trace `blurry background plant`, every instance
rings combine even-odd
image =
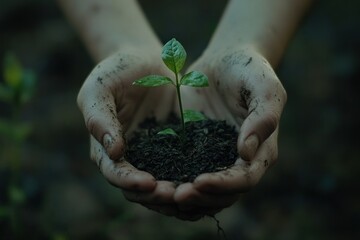
[[[32,71],[24,68],[14,54],[10,52],[4,56],[3,75],[3,80],[0,84],[0,101],[7,106],[1,109],[9,111],[8,117],[4,117],[0,118],[0,166],[1,170],[8,170],[6,194],[0,202],[0,219],[6,219],[10,221],[13,233],[21,233],[21,208],[26,200],[26,192],[23,190],[21,181],[23,161],[25,157],[22,150],[27,138],[31,132],[31,123],[21,118],[21,112],[26,103],[30,100],[34,93],[36,80],[35,75]]]

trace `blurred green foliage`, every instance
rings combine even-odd
[[[30,100],[34,93],[36,80],[35,75],[31,70],[24,69],[13,53],[7,53],[4,58],[3,77],[3,82],[0,82],[0,101],[7,105],[10,110],[10,116],[0,118],[0,141],[2,144],[2,153],[6,152],[6,145],[13,145],[17,147],[23,144],[31,131],[31,124],[21,119],[21,111],[24,105]],[[9,165],[20,160],[12,160],[11,155],[6,158],[10,158]],[[21,151],[21,149],[17,149],[17,151]]]
[[[30,70],[24,69],[20,62],[13,53],[7,53],[4,58],[3,77],[3,82],[0,82],[0,100],[8,106],[11,112],[10,116],[0,118],[0,150],[1,162],[0,167],[9,172],[9,180],[7,188],[7,199],[4,203],[0,202],[0,219],[8,219],[11,223],[11,230],[14,236],[19,236],[19,233],[23,230],[21,226],[21,216],[19,212],[26,201],[26,194],[20,184],[20,180],[22,173],[23,158],[21,153],[27,138],[31,132],[31,124],[22,120],[20,115],[23,107],[33,96],[36,82],[34,73]]]
[[[20,108],[24,104],[29,101],[32,96],[34,92],[35,86],[35,77],[34,73],[30,70],[24,69],[23,67],[13,53],[7,53],[4,58],[3,76],[4,82],[0,84],[0,100],[10,104],[14,104],[14,108]]]

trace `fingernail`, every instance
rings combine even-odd
[[[103,138],[103,145],[107,152],[108,152],[110,148],[111,148],[113,144],[113,140],[111,136],[109,134],[105,134]]]
[[[246,155],[248,159],[243,159],[246,160],[252,160],[254,157],[258,148],[259,142],[259,140],[256,134],[251,134],[245,141],[245,148],[247,153]]]

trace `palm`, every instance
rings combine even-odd
[[[156,88],[144,88],[132,85],[134,81],[144,76],[149,74],[149,72],[165,75],[165,73],[163,69],[154,68],[150,65],[148,70],[143,69],[137,72],[134,72],[133,75],[126,79],[121,80],[113,86],[116,90],[115,100],[118,112],[117,111],[117,116],[127,132],[131,132],[138,127],[138,125],[148,117],[154,117],[159,120],[164,120],[173,109],[171,109],[174,97],[175,97],[174,89],[167,86]]]
[[[146,89],[137,87],[132,85],[135,80],[149,74],[158,74],[165,75],[169,74],[164,67],[160,58],[158,60],[138,51],[131,51],[118,53],[109,57],[96,66],[84,83],[78,95],[78,105],[84,116],[86,125],[91,135],[91,158],[97,165],[102,173],[108,181],[124,190],[131,189],[130,193],[123,192],[128,199],[136,192],[135,198],[138,199],[137,193],[146,192],[155,196],[160,195],[168,202],[170,200],[174,190],[170,182],[156,182],[154,178],[148,173],[137,170],[126,161],[124,161],[123,155],[126,145],[124,137],[124,133],[128,133],[136,128],[141,121],[148,117],[153,116],[159,119],[165,118],[172,110],[175,95],[173,89],[165,87],[152,89]],[[164,188],[169,189],[165,194],[159,194]]]
[[[209,87],[200,89],[196,89],[187,87],[182,88],[182,93],[184,97],[184,104],[185,108],[194,109],[203,112],[207,116],[212,119],[225,120],[229,123],[239,128],[242,122],[246,115],[246,106],[241,106],[237,109],[232,107],[231,103],[237,102],[237,99],[232,96],[230,92],[225,94],[222,90],[217,88],[216,78],[210,73],[204,70],[197,68],[207,75],[209,79]]]
[[[191,69],[200,70],[209,77],[209,87],[200,89],[188,88],[183,88],[182,91],[184,96],[184,105],[188,108],[194,108],[205,113],[208,117],[220,120],[225,120],[230,124],[239,128],[246,117],[248,112],[248,95],[250,86],[246,82],[244,78],[238,77],[234,78],[234,72],[235,70],[240,72],[244,70],[242,66],[233,67],[217,65],[217,67],[212,68],[207,64],[205,59],[201,59],[189,68]]]
[[[83,112],[90,115],[97,110],[104,113],[109,120],[114,120],[114,117],[121,123],[122,127],[126,132],[134,130],[138,125],[142,121],[147,117],[153,116],[159,119],[163,119],[172,111],[171,106],[175,95],[172,89],[167,87],[155,88],[142,88],[131,85],[134,81],[146,75],[153,74],[160,74],[164,75],[169,74],[161,64],[161,58],[158,63],[157,61],[149,61],[137,54],[128,54],[114,55],[106,59],[95,68],[85,82],[79,94],[78,102]],[[90,105],[95,100],[97,101],[96,105]],[[91,128],[91,123],[88,122],[88,128]]]
[[[222,120],[226,120],[239,129],[245,123],[260,121],[257,116],[263,116],[269,124],[269,130],[264,131],[261,141],[265,141],[268,136],[276,129],[278,122],[273,120],[278,120],[286,100],[286,93],[272,68],[268,62],[254,50],[248,49],[241,49],[228,54],[225,53],[215,58],[202,57],[190,68],[202,71],[209,77],[209,88],[199,89],[183,88],[185,106],[189,108],[195,108],[203,112],[211,118]]]

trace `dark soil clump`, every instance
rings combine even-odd
[[[154,119],[148,119],[140,126],[140,130],[134,134],[128,143],[128,148],[125,156],[128,161],[140,170],[146,171],[150,173],[158,180],[164,180],[176,182],[192,182],[196,177],[202,173],[219,171],[233,165],[237,158],[237,151],[236,146],[238,133],[236,132],[234,127],[230,126],[224,121],[206,120],[186,123],[186,133],[182,141],[179,136],[173,135],[162,135],[157,133],[165,128],[170,127],[176,131],[181,136],[181,130],[178,124],[171,124],[159,127]]]

